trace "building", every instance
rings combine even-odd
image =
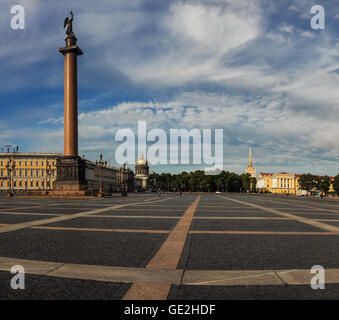
[[[117,181],[118,191],[121,192],[125,191],[128,192],[134,192],[135,188],[134,174],[132,170],[130,168],[126,167],[126,164],[124,164],[124,166],[119,169],[117,176]]]
[[[9,152],[3,153],[0,153],[0,192],[5,192],[9,190],[20,191],[31,191],[35,190],[46,191],[53,189],[53,184],[56,179],[56,162],[60,154],[56,153],[29,153]]]
[[[252,150],[250,146],[249,153],[249,163],[245,171],[245,173],[249,174],[252,177],[256,177],[256,171],[253,165],[252,160]]]
[[[298,174],[290,174],[285,172],[277,173],[268,173],[260,172],[257,178],[257,190],[261,192],[266,192],[282,194],[300,194],[302,190],[299,190],[298,178],[301,176]]]
[[[142,153],[139,159],[137,160],[135,168],[135,175],[136,183],[137,185],[141,185],[141,190],[138,190],[138,187],[137,190],[139,191],[146,190],[147,188],[147,180],[149,176],[149,168],[147,160],[144,157]],[[139,180],[140,182],[137,181]]]
[[[118,169],[114,167],[108,166],[103,166],[101,167],[95,163],[94,163],[86,159],[86,167],[85,174],[86,182],[88,189],[87,194],[95,195],[99,192],[100,188],[100,182],[102,188],[103,194],[110,195],[114,192],[119,191],[118,184]]]

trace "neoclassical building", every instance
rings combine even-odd
[[[267,192],[283,194],[298,194],[299,188],[298,180],[301,174],[290,174],[285,172],[277,173],[268,173],[260,172],[260,173],[257,179],[257,189],[262,192]]]
[[[47,191],[53,189],[53,184],[56,179],[56,161],[61,155],[57,153],[32,153],[10,152],[0,152],[0,192],[5,192],[11,189],[15,191],[29,191],[34,190]]]
[[[140,158],[136,161],[135,172],[135,177],[136,179],[141,181],[141,184],[142,190],[146,190],[147,188],[147,180],[149,176],[149,168],[147,160],[144,157],[142,153],[141,152]]]

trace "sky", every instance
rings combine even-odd
[[[335,175],[339,173],[339,34],[339,7],[335,0],[320,1],[302,0],[295,1],[249,0],[102,0],[98,1],[86,0],[0,0],[0,147],[8,144],[19,145],[21,152],[63,152],[63,101],[64,59],[57,49],[65,44],[64,19],[72,8],[75,15],[73,28],[84,55],[78,58],[79,96],[79,154],[95,162],[101,152],[111,165],[115,165],[115,152],[119,143],[114,140],[117,130],[124,128],[136,129],[138,121],[147,120],[147,129],[160,128],[168,132],[172,128],[224,129],[224,169],[242,174],[248,163],[248,148],[252,145],[253,162],[257,171],[272,172],[307,173]],[[312,5],[324,6],[326,19],[324,30],[313,30],[310,25]],[[13,30],[9,22],[13,16],[10,12],[12,5],[22,5],[25,10],[25,30]],[[191,165],[161,165],[150,169],[159,172],[190,171],[199,167]]]

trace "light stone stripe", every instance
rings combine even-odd
[[[0,233],[10,232],[27,228],[30,228],[34,226],[38,226],[46,224],[69,220],[80,217],[86,216],[92,214],[102,213],[108,211],[121,208],[121,207],[125,207],[130,206],[136,204],[134,203],[127,203],[129,204],[124,204],[116,205],[106,208],[92,210],[78,213],[59,216],[51,218],[37,220],[23,223],[14,224],[7,226],[3,227],[0,229]],[[154,202],[159,202],[167,200],[171,198],[166,198],[164,199],[158,200],[154,200]],[[143,203],[141,202],[135,202],[138,203]]]
[[[179,219],[183,218],[184,219],[205,220],[280,220],[278,221],[285,220],[293,220],[292,218],[276,217],[220,217],[216,216],[206,217],[195,216],[191,218],[190,217],[176,216],[153,216],[123,215],[91,215],[87,217],[90,218],[94,218],[98,217],[103,218],[131,218],[136,219],[134,218],[147,219]],[[332,220],[327,220],[330,221]]]
[[[315,232],[294,232],[272,231],[243,231],[229,230],[231,231],[223,230],[190,230],[187,234],[208,234],[212,235],[227,234],[255,235],[309,235],[332,236],[338,236],[339,233],[333,232],[321,232],[323,231]],[[171,232],[171,230],[144,229],[121,229],[105,228],[99,228],[77,227],[62,227],[40,226],[34,226],[30,229],[50,230],[71,231],[103,232],[131,233],[147,233],[162,234],[166,234]]]
[[[56,204],[38,204],[40,205],[28,206],[30,207],[25,206],[21,207],[19,206],[15,206],[5,209],[1,209],[1,211],[5,211],[7,212],[9,210],[17,210],[18,208],[23,209],[29,209],[34,208],[32,209],[46,207],[56,206]]]
[[[30,212],[29,213],[27,212],[6,212],[0,211],[0,216],[1,218],[1,214],[12,215],[36,215],[53,216],[59,216],[64,214],[60,214],[56,213],[57,214],[49,213],[42,213],[32,212],[34,213]]]
[[[73,264],[68,263],[28,260],[0,257],[0,270],[9,272],[13,265],[20,265],[24,267],[26,274],[32,274],[53,277],[110,282],[135,283],[144,283],[155,284],[161,287],[161,285],[169,285],[213,286],[222,286],[235,285],[239,286],[262,285],[310,285],[311,281],[314,276],[309,269],[275,270],[186,270],[178,269],[172,270],[105,266]],[[325,283],[339,283],[339,268],[326,269],[325,270]]]
[[[339,233],[339,227],[337,227],[330,225],[304,217],[300,217],[292,214],[280,211],[275,209],[264,207],[260,205],[255,204],[234,199],[222,196],[224,198],[230,201],[232,201],[238,203],[247,205],[256,208],[272,213],[278,214],[278,215],[294,219],[295,220],[312,226],[326,231],[332,232]]]

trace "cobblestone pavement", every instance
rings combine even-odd
[[[6,198],[0,196],[0,299],[215,299],[219,300],[242,299],[339,299],[339,201],[334,199],[299,198],[268,195],[217,194],[165,194],[160,197],[156,194],[143,194],[139,193],[123,198],[118,195],[101,199],[94,198],[80,199]],[[25,290],[13,290],[10,284],[13,276],[10,271],[14,265],[21,265],[25,271]],[[312,266],[322,266],[325,271],[325,290],[312,290],[311,279],[318,274],[311,273]]]

